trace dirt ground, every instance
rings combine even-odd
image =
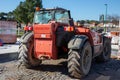
[[[2,63],[0,63],[0,80],[78,80],[80,79],[74,79],[68,76],[67,67],[67,63],[66,59],[58,59],[60,60],[55,60],[43,61],[43,63],[39,66],[33,69],[27,69],[21,66],[18,66],[18,62],[17,60],[8,62],[7,61]],[[92,62],[92,66],[90,72],[87,76],[80,80],[119,80],[120,80],[120,61],[115,59],[111,59],[110,61],[103,63],[97,63],[94,61]]]

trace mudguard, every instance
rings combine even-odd
[[[82,48],[83,45],[88,38],[87,36],[83,35],[76,35],[69,41],[68,46],[68,48],[71,49],[78,49]]]

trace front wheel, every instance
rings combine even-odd
[[[103,50],[101,54],[97,57],[96,58],[97,63],[98,62],[102,62],[110,60],[111,52],[111,39],[110,39],[106,37],[104,37],[103,42]]]
[[[89,42],[87,41],[80,50],[72,50],[72,48],[69,52],[68,59],[68,71],[71,77],[78,78],[80,78],[88,74],[91,66],[92,58],[92,50]]]

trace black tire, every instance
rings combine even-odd
[[[19,57],[18,58],[20,63],[22,63],[22,65],[23,65],[27,68],[31,68],[37,66],[41,63],[41,60],[39,60],[35,58],[33,52],[34,54],[34,44],[33,33],[32,32],[30,33],[25,33],[27,34],[23,35],[25,37],[22,37],[22,39],[23,42],[22,42],[21,43],[19,47],[18,54],[19,52]],[[28,42],[24,43],[22,43],[25,42],[26,41]]]
[[[21,36],[20,41],[21,42],[23,42],[24,38],[30,33],[26,32],[25,34]]]
[[[91,66],[92,58],[92,49],[90,43],[87,41],[80,50],[72,50],[72,48],[69,52],[68,59],[68,71],[71,77],[78,78],[84,77],[84,76],[88,74]]]
[[[104,37],[103,40],[103,50],[101,54],[97,57],[96,56],[96,61],[99,62],[104,62],[110,60],[111,52],[111,39],[106,37]]]

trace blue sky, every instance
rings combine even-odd
[[[99,20],[99,15],[104,14],[105,14],[105,5],[103,4],[108,4],[108,10],[107,8],[108,14],[112,15],[115,14],[116,14],[120,16],[120,0],[43,0],[43,7],[45,8],[49,8],[60,7],[68,9],[71,11],[71,14],[75,21],[76,20],[88,20],[86,19],[93,20]],[[21,1],[25,1],[23,0],[1,0],[0,5],[0,12],[8,12],[14,10],[19,3]]]

